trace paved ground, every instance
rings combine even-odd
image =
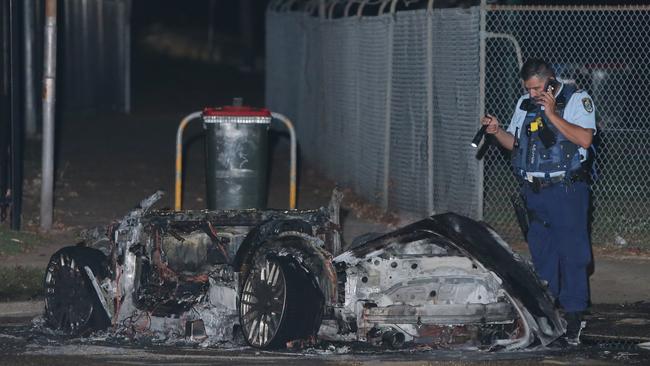
[[[648,281],[648,271],[650,271],[650,260],[646,258],[637,259],[631,258],[600,257],[595,259],[595,270],[590,279],[591,299],[593,303],[628,303],[640,301],[650,301],[650,281]]]
[[[591,333],[585,336],[583,345],[572,348],[541,348],[515,352],[487,352],[469,348],[455,349],[412,347],[395,350],[380,350],[353,344],[322,344],[317,347],[293,351],[266,352],[233,345],[213,345],[209,347],[185,342],[163,343],[147,340],[109,339],[100,335],[84,339],[65,339],[42,328],[38,319],[33,321],[29,318],[0,318],[0,365],[22,364],[27,365],[66,365],[73,364],[96,365],[156,365],[160,364],[179,365],[191,364],[196,365],[229,365],[233,364],[260,365],[274,364],[301,365],[307,363],[315,365],[373,365],[377,364],[398,365],[561,365],[595,365],[628,364],[647,365],[650,361],[650,349],[636,346],[632,343],[649,342],[649,336],[635,338],[605,337],[598,334],[599,328],[606,325],[615,329],[629,328],[648,328],[644,324],[650,323],[650,313],[647,308],[624,309],[635,318],[621,317],[620,307],[600,307],[589,320],[596,325]]]

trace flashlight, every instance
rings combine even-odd
[[[484,135],[487,127],[489,126],[487,125],[483,125],[477,132],[473,139],[472,138],[471,146],[475,148],[477,148],[483,138]]]

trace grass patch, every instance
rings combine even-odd
[[[26,252],[35,247],[46,243],[47,239],[44,237],[34,233],[22,231],[15,231],[8,229],[10,228],[0,226],[0,256],[11,256]]]
[[[0,301],[24,301],[43,298],[43,281],[45,269],[33,267],[26,267],[18,266],[16,267],[0,267]]]

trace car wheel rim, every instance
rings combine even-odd
[[[46,314],[49,321],[57,328],[71,334],[76,334],[88,323],[92,315],[93,309],[93,303],[86,287],[86,281],[79,265],[74,258],[64,254],[62,254],[50,261],[45,277],[45,302]]]
[[[264,260],[259,267],[252,269],[244,285],[241,298],[241,317],[244,334],[250,344],[257,347],[266,347],[272,342],[280,327],[286,306],[286,283],[284,272],[278,262],[274,260]]]

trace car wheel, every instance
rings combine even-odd
[[[287,341],[308,338],[316,333],[320,324],[323,300],[322,295],[306,271],[293,259],[289,257],[276,257],[255,260],[245,279],[240,297],[239,311],[241,328],[245,339],[249,345],[258,348],[276,348],[285,346]]]
[[[44,279],[45,297],[45,319],[47,325],[68,335],[75,336],[82,336],[97,330],[105,329],[111,324],[83,267],[88,266],[98,279],[106,275],[105,257],[99,250],[83,247],[67,247],[60,250],[53,255],[48,264]]]

